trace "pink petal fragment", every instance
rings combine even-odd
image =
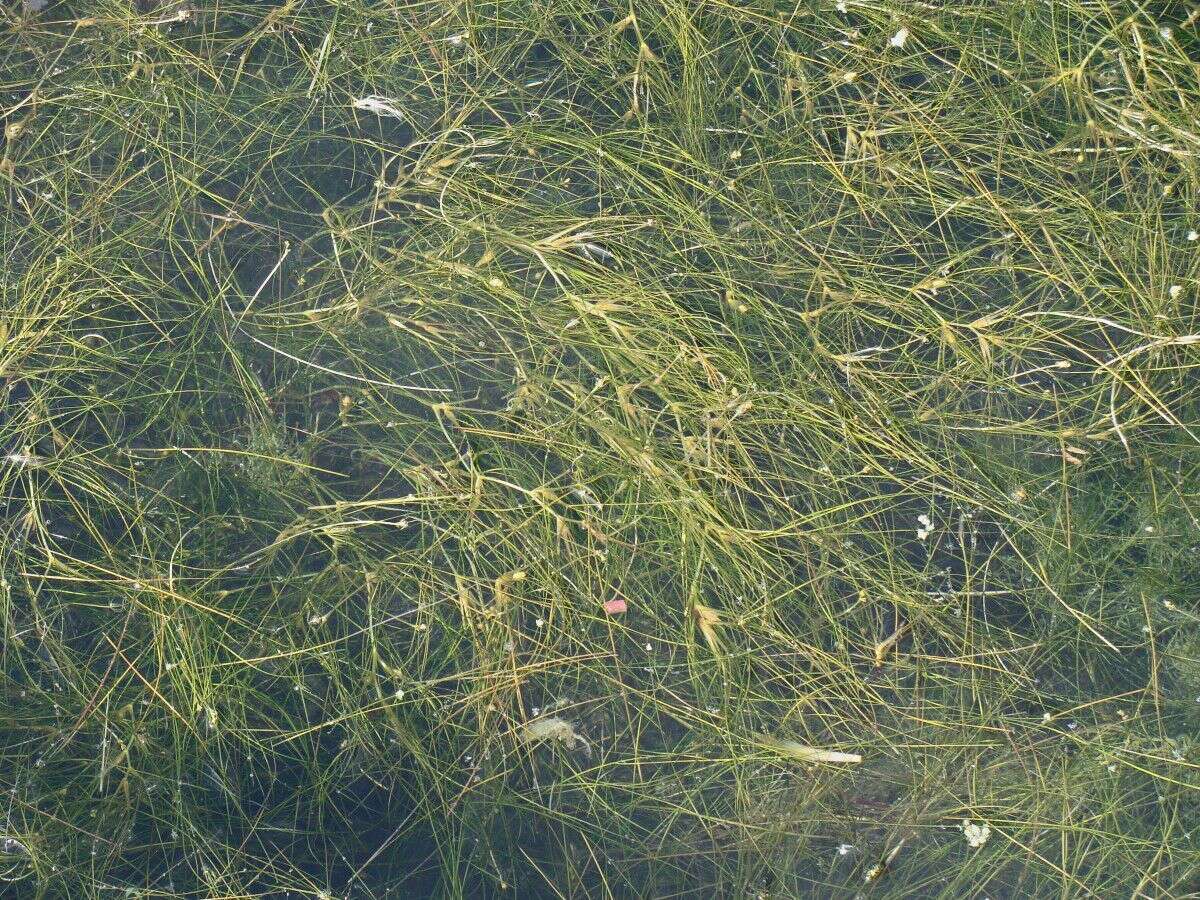
[[[619,597],[606,601],[603,605],[604,612],[609,615],[615,615],[625,613],[628,609],[627,602],[622,598]]]

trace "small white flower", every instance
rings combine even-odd
[[[899,49],[903,48],[909,36],[909,31],[906,27],[902,27],[890,38],[889,42],[890,46]]]
[[[648,652],[652,651],[653,648],[651,643],[647,643],[645,646],[645,650]]]
[[[917,517],[917,521],[926,528],[930,528],[932,526],[932,522],[929,516],[924,514],[922,514]]]
[[[540,628],[544,627],[545,623],[544,619],[538,618],[535,622],[535,627]]]
[[[1051,713],[1047,712],[1044,712],[1042,718],[1043,722],[1047,722],[1051,721],[1052,717]]]
[[[397,700],[403,699],[405,695],[405,690],[401,688],[396,690],[394,695]]]
[[[981,847],[986,843],[990,836],[990,828],[986,823],[980,824],[974,824],[968,819],[964,819],[962,825],[964,836],[970,847],[975,848]]]
[[[839,13],[846,14],[848,11],[846,0],[837,0],[835,7]]]
[[[1200,239],[1200,233],[1196,230],[1189,230],[1186,240],[1190,242],[1195,242]]]
[[[1183,290],[1182,285],[1175,284],[1170,286],[1169,291],[1169,295],[1171,299],[1177,299],[1181,294]]]

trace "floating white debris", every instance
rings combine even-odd
[[[920,527],[916,531],[919,540],[924,541],[929,538],[933,531],[933,523],[929,516],[922,514],[916,517]]]
[[[970,847],[975,848],[981,847],[986,843],[990,836],[990,828],[986,823],[978,824],[974,824],[968,819],[964,819],[962,825],[964,836]]]
[[[782,755],[791,759],[802,762],[853,763],[862,763],[862,758],[861,754],[844,752],[812,747],[793,740],[767,737],[762,739],[763,745],[778,752]]]
[[[583,255],[588,258],[607,265],[615,262],[615,256],[609,251],[596,243],[588,242],[576,245]]]
[[[526,724],[522,732],[522,740],[526,743],[536,743],[544,741],[555,741],[563,744],[567,750],[574,750],[580,745],[589,756],[590,748],[586,741],[571,723],[557,716],[550,716],[541,718]]]
[[[8,836],[2,836],[0,839],[0,854],[26,856],[31,856],[29,849],[23,842],[14,837]]]
[[[906,27],[902,27],[890,38],[889,42],[890,46],[899,49],[903,48],[909,36],[909,31]]]
[[[15,466],[30,468],[38,468],[44,465],[45,460],[41,457],[35,455],[27,451],[22,452],[16,452],[7,454],[5,458],[7,462]]]
[[[404,119],[403,113],[394,105],[393,101],[387,98],[374,95],[371,95],[353,100],[352,106],[356,109],[382,116],[390,116],[400,120]]]
[[[583,501],[593,506],[599,511],[603,511],[603,505],[587,487],[582,486],[574,489],[573,493]]]

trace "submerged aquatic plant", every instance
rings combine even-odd
[[[1200,516],[1196,13],[1184,2],[777,2],[400,0],[61,0],[0,8],[0,505],[0,894],[86,898],[126,893],[189,897],[572,896],[1192,896],[1198,887]]]

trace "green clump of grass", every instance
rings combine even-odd
[[[508,2],[63,0],[3,8],[0,62],[0,455],[0,878],[12,896],[380,897],[385,896],[1192,896],[1197,883],[1200,560],[1197,347],[1196,12],[1190,3],[1064,2]]]

